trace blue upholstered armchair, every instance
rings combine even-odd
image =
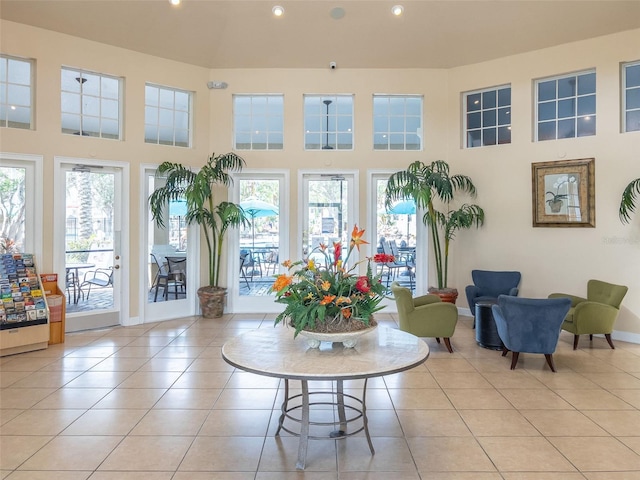
[[[504,344],[502,357],[507,355],[508,351],[513,351],[511,370],[515,369],[520,352],[544,354],[548,365],[554,373],[555,371],[552,354],[555,352],[559,337],[562,323],[571,306],[570,298],[540,299],[520,298],[501,294],[498,298],[498,304],[491,307],[499,335]]]
[[[481,301],[496,301],[499,295],[503,295],[518,296],[518,288],[521,278],[521,273],[516,271],[498,271],[472,270],[472,277],[474,284],[467,286],[465,290],[472,317],[475,313],[475,303]]]

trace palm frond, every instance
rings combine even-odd
[[[636,206],[636,201],[640,200],[640,178],[638,178],[629,183],[623,192],[619,209],[619,214],[620,220],[624,223],[629,223],[631,220],[631,214],[635,212]]]

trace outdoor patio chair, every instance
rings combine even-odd
[[[88,300],[92,286],[95,286],[104,288],[113,286],[113,270],[112,266],[107,268],[98,268],[94,270],[87,271],[84,275],[83,280],[79,287],[79,289],[84,299],[84,294],[83,287],[88,286],[86,298]]]

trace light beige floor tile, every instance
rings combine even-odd
[[[26,411],[6,424],[2,426],[2,435],[57,435],[80,416],[84,413],[84,410],[75,409],[57,410],[52,409],[44,410],[38,410],[32,409]]]
[[[504,437],[511,436],[539,436],[540,434],[527,420],[520,412],[513,410],[462,410],[460,414],[465,423],[472,432],[474,436],[500,436]]]
[[[539,437],[482,437],[477,439],[499,471],[550,472],[576,471],[574,467],[545,438]]]
[[[463,358],[430,358],[425,364],[430,372],[476,372],[475,367],[467,360]]]
[[[402,437],[404,436],[402,428],[398,418],[394,413],[393,410],[367,410],[368,426],[371,437]],[[354,426],[362,424],[360,423],[354,423]]]
[[[24,378],[12,384],[12,388],[60,388],[81,374],[80,372],[48,371],[41,371],[32,373]]]
[[[434,372],[433,375],[437,382],[441,388],[471,388],[475,389],[482,388],[490,388],[493,386],[479,373],[463,373]]]
[[[602,410],[596,411],[585,411],[584,414],[600,426],[610,434],[614,436],[633,436],[640,435],[640,411],[614,410],[612,411]]]
[[[208,410],[212,408],[223,390],[219,389],[178,389],[172,388],[167,390],[154,406],[154,408],[165,409],[165,408],[172,409],[180,408],[185,409],[204,409]]]
[[[231,372],[186,372],[181,374],[172,386],[175,388],[191,388],[195,389],[206,388],[224,388],[227,384],[231,376]],[[273,384],[272,388],[277,388],[277,382],[272,382]],[[261,384],[260,384],[253,388],[261,388]]]
[[[583,412],[568,410],[521,410],[520,413],[537,429],[545,436],[608,436],[609,434],[586,416]]]
[[[133,428],[140,420],[147,411],[143,409],[93,409],[85,413],[62,432],[62,435],[68,436],[85,435],[118,435],[123,436],[129,434]]]
[[[258,468],[258,472],[296,472],[296,466],[298,455],[299,438],[287,436],[268,436],[265,440],[263,450]],[[305,473],[310,472],[337,472],[336,448],[336,442],[327,440],[318,440],[316,441],[309,441],[305,465]]]
[[[479,472],[433,472],[421,477],[430,480],[503,480],[503,477],[499,473]]]
[[[443,390],[456,409],[460,410],[465,409],[513,409],[514,407],[500,394],[498,390],[494,388],[482,389],[450,389],[448,388]]]
[[[161,388],[121,388],[119,387],[111,391],[92,407],[98,409],[147,409],[153,407],[164,394],[168,390]]]
[[[483,373],[483,375],[491,384],[494,388],[525,388],[529,389],[542,388],[548,388],[534,376],[527,371],[523,370],[515,370],[508,373],[504,372],[494,373]]]
[[[2,363],[2,372],[11,372],[15,371],[30,372],[34,372],[43,368],[57,361],[57,358],[45,357],[31,357],[25,354],[21,355],[16,355],[9,358],[8,356],[6,361]]]
[[[223,390],[215,403],[214,408],[219,409],[272,409],[275,404],[275,398],[278,392],[276,389],[230,389],[228,388]]]
[[[540,389],[501,389],[502,395],[517,409],[574,409],[571,405],[554,392],[550,390]]]
[[[165,343],[160,339],[156,339],[156,342],[150,341],[147,339],[140,339],[133,341],[126,346],[119,349],[114,355],[114,357],[123,358],[141,358],[147,360],[151,358],[163,349],[165,345],[155,345],[154,343]]]
[[[585,478],[581,473],[575,472],[502,472],[502,476],[504,480],[584,480]]]
[[[397,410],[397,414],[406,437],[439,436],[468,436],[472,435],[457,411],[451,410]]]
[[[234,372],[234,367],[230,365],[221,358],[203,358],[202,353],[198,358],[192,361],[192,362],[186,370],[186,371],[191,372],[201,371],[216,372]]]
[[[173,346],[170,344],[165,347],[159,352],[155,356],[158,358],[191,358],[196,359],[205,347],[201,346],[196,347],[188,346],[178,346],[180,345]]]
[[[592,381],[603,388],[608,389],[640,389],[640,379],[630,374],[622,372],[617,373],[584,373],[585,377]]]
[[[92,475],[92,471],[15,471],[5,478],[9,480],[87,480]]]
[[[177,372],[149,371],[139,371],[131,374],[118,385],[121,388],[170,388],[176,381],[180,377],[181,373]]]
[[[580,373],[572,372],[556,371],[558,372],[545,371],[535,372],[533,371],[529,373],[552,390],[565,389],[595,389],[599,386]]]
[[[636,390],[631,390],[611,389],[610,393],[621,399],[637,409],[640,409],[640,389]]]
[[[392,400],[394,406],[396,410],[419,409],[453,409],[452,405],[442,390],[429,388],[428,389],[407,388],[403,389],[389,389],[389,394]]]
[[[605,410],[628,409],[634,408],[628,403],[607,391],[602,389],[587,389],[569,390],[559,389],[555,392],[568,402],[574,407],[581,410]]]
[[[581,471],[640,471],[640,456],[617,439],[610,437],[550,437],[549,441]]]
[[[24,409],[30,408],[56,390],[52,388],[12,388],[10,387],[0,390],[0,408],[5,409],[15,409],[17,408]]]
[[[387,389],[370,388],[368,387],[366,391],[366,407],[368,411],[380,409],[385,410],[393,410],[393,404],[391,398]],[[353,389],[345,388],[344,393],[351,395],[359,399],[362,399],[362,389]],[[354,404],[358,403],[353,401],[350,398],[345,401],[349,404]]]
[[[256,477],[254,472],[176,472],[172,479],[173,480],[254,480],[260,478],[259,473]],[[284,475],[280,478],[283,480],[286,479],[285,474],[281,472],[277,472],[276,475]],[[305,475],[307,471],[302,474]],[[337,480],[336,478],[331,480]]]
[[[410,371],[384,376],[384,381],[387,387],[391,389],[394,388],[438,388],[438,384],[430,373],[426,370],[419,372],[412,370]]]
[[[265,439],[254,437],[210,437],[198,436],[190,447],[179,467],[179,471],[256,471]]]
[[[638,480],[638,471],[620,472],[585,472],[584,475],[587,480]]]
[[[473,437],[416,437],[408,439],[408,443],[419,472],[424,478],[429,478],[430,472],[495,472],[496,470],[491,461],[477,442]]]
[[[396,472],[414,472],[416,468],[412,460],[411,453],[407,441],[403,438],[378,437],[372,440],[376,454],[372,455],[366,438],[362,437],[353,437],[345,441],[337,442],[338,468],[340,472],[353,471],[383,471],[389,473],[391,477]]]
[[[18,416],[26,410],[22,409],[0,409],[0,426],[12,420]],[[5,432],[0,432],[3,433]]]
[[[156,472],[152,471],[136,472],[127,472],[123,471],[107,472],[102,471],[96,472],[90,477],[90,480],[171,480],[173,475],[173,471],[165,472]]]
[[[276,415],[280,413],[269,410],[219,410],[215,409],[210,411],[199,433],[202,436],[260,436],[264,437],[267,431],[272,414]]]
[[[188,358],[152,358],[148,360],[144,360],[145,363],[138,370],[142,372],[149,371],[185,372],[184,371],[190,368],[194,361],[194,359]]]
[[[245,372],[236,371],[230,376],[226,373],[210,373],[207,375],[221,375],[220,379],[227,377],[228,381],[227,386],[230,388],[279,388],[281,381],[279,378],[267,377]],[[206,372],[189,372],[184,374],[184,376],[191,375],[200,375]]]
[[[50,436],[38,436],[34,435],[24,436],[14,436],[2,435],[0,438],[0,469],[4,470],[15,469],[53,438]]]
[[[123,439],[118,436],[57,436],[20,466],[20,470],[95,470],[111,452]]]
[[[119,371],[132,372],[136,371],[148,362],[148,358],[132,357],[112,356],[103,360],[90,369],[90,371]]]
[[[35,409],[88,409],[92,407],[112,390],[108,388],[61,388],[52,393],[32,407]]]
[[[80,375],[66,385],[69,388],[114,388],[124,381],[127,377],[131,375],[131,372],[109,372],[89,371]]]
[[[30,375],[32,373],[28,371],[5,371],[0,368],[1,373],[2,371],[2,375],[0,375],[0,388],[4,388],[8,387],[18,381]]]
[[[620,441],[621,441],[635,452],[640,455],[640,436],[633,436],[627,437],[621,436],[623,437],[618,437]],[[640,435],[640,431],[636,431],[636,435]]]
[[[128,435],[114,450],[99,467],[100,471],[122,470],[129,471],[175,471],[178,467],[189,447],[193,441],[193,437],[175,436],[134,436]]]
[[[195,436],[199,431],[207,417],[208,412],[204,410],[174,410],[156,409],[148,412],[131,432],[131,435],[166,435],[189,436]]]

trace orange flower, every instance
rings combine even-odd
[[[348,297],[340,296],[336,301],[336,305],[346,304],[350,304],[352,303],[350,298]]]
[[[335,295],[325,295],[323,299],[320,301],[320,305],[326,305],[331,303],[336,297]]]
[[[273,285],[272,286],[272,290],[277,292],[281,290],[292,283],[294,277],[283,274],[277,277]]]
[[[326,280],[322,282],[321,287],[322,290],[327,291],[330,289],[331,285],[332,284],[328,281]]]
[[[367,244],[370,243],[362,239],[363,234],[364,236],[365,230],[363,229],[358,229],[357,225],[354,225],[354,228],[352,232],[351,239],[351,246],[356,246],[359,252],[360,250],[360,245],[363,244]]]
[[[350,308],[346,308],[342,310],[342,314],[344,318],[348,319],[351,317],[352,313]]]
[[[325,251],[327,247],[328,246],[323,243],[321,243],[320,242],[319,247],[321,251]]]
[[[292,266],[293,262],[291,260],[287,260],[282,263],[282,264],[284,267],[289,268]]]

